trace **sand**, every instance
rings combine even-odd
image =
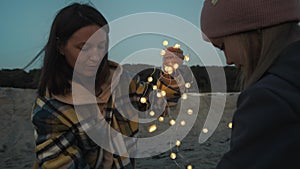
[[[196,122],[193,127],[182,141],[180,146],[172,149],[177,154],[177,158],[173,161],[170,157],[171,150],[161,154],[151,157],[137,159],[137,168],[146,169],[165,169],[186,168],[187,165],[191,164],[193,168],[202,169],[213,169],[224,153],[229,150],[230,134],[231,130],[228,125],[232,118],[238,93],[234,93],[232,94],[226,94],[226,106],[221,120],[212,136],[205,142],[201,144],[198,141],[199,136],[206,118],[210,105],[211,94],[203,94],[200,96],[200,110],[197,117]],[[32,125],[30,119],[30,115],[33,103],[36,96],[36,90],[26,89],[4,88],[0,88],[0,160],[0,169],[14,169],[31,168],[35,157],[34,150],[34,138]],[[141,136],[145,137],[154,135],[147,132],[149,125],[140,125]],[[169,127],[168,121],[171,117],[170,116],[165,118],[166,122],[162,123],[157,122],[158,130],[163,130]],[[214,94],[217,95],[225,95],[223,94]]]

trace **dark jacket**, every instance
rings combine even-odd
[[[217,167],[219,169],[283,169],[300,168],[300,40],[286,47],[276,61],[260,80],[241,93],[238,99],[236,111],[233,118],[233,126],[230,151],[224,155]]]

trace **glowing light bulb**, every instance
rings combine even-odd
[[[140,102],[142,103],[146,103],[147,101],[147,99],[145,97],[141,97]]]
[[[166,52],[165,50],[161,50],[160,54],[163,56],[167,53]]]
[[[161,94],[163,97],[166,96],[166,92],[162,90],[161,93]]]
[[[154,89],[152,90],[157,90],[157,86],[155,85],[154,84],[152,88]]]
[[[185,61],[189,61],[190,59],[189,55],[185,55],[184,58]]]
[[[183,126],[187,125],[186,124],[186,121],[183,120],[179,123]]]
[[[183,94],[182,95],[182,99],[185,100],[187,99],[187,94],[185,93]]]
[[[180,44],[176,43],[178,44],[175,44],[174,48],[180,48]]]
[[[158,120],[160,121],[158,122],[163,122],[164,121],[164,117],[160,116]]]
[[[164,69],[166,72],[168,71],[169,67],[167,66],[165,66]]]
[[[185,82],[185,87],[188,88],[192,87],[191,86],[191,85],[188,81],[186,84]]]
[[[150,116],[154,116],[155,114],[155,112],[154,111],[150,111],[149,114]]]
[[[153,78],[151,76],[147,78],[148,82],[152,82],[153,80]]]
[[[181,144],[181,143],[178,139],[175,144],[177,144],[175,145],[179,147]]]
[[[152,125],[148,128],[148,131],[151,133],[157,130],[157,126],[154,124]]]
[[[175,125],[176,121],[172,119],[172,121],[171,119],[169,123],[171,126]]]
[[[208,129],[207,128],[203,128],[202,131],[204,133],[208,133]]]
[[[188,109],[187,113],[190,115],[194,114],[193,113],[193,110],[192,109]]]
[[[164,71],[165,69],[165,72],[169,73],[167,74],[172,74],[173,72],[173,68],[169,66],[165,66]]]
[[[174,73],[173,72],[172,68],[170,69],[169,69],[167,73],[170,74]]]
[[[166,40],[163,41],[163,46],[167,46],[168,45],[168,41]]]
[[[161,92],[157,92],[157,94],[156,94],[158,98],[161,98],[162,96]]]
[[[193,169],[192,165],[188,165],[187,168],[188,169]]]
[[[228,125],[229,128],[232,129],[233,125],[231,121]]]
[[[179,66],[176,62],[173,66],[174,69],[178,69]]]
[[[174,160],[175,158],[176,160],[176,154],[175,153],[171,153],[170,156],[170,158]]]

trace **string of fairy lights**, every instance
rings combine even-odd
[[[171,66],[163,65],[163,71],[168,74],[173,74],[179,67],[179,65],[180,64],[176,63]],[[182,144],[180,140],[176,140],[175,144],[177,148],[177,153],[172,151],[170,153],[170,158],[175,162],[177,166],[179,166],[177,162],[176,163],[176,159],[178,155],[178,149],[181,145]],[[161,50],[160,55],[165,56],[166,52],[166,48],[168,46],[169,42],[165,39],[162,44],[165,48]],[[156,124],[153,124],[148,127],[148,132],[151,133],[155,132],[158,128]],[[163,90],[160,91],[156,93],[157,98],[165,97],[167,93]],[[157,119],[161,123],[165,121],[164,115],[160,115]],[[174,126],[177,122],[171,117],[169,124],[170,126]],[[154,78],[152,77],[153,73],[146,79],[149,83],[153,82]],[[186,82],[184,86],[187,90],[188,89],[192,86],[190,82]],[[185,55],[184,58],[184,63],[185,61],[186,65],[190,58],[189,55]],[[141,103],[146,103],[147,101],[146,97],[141,97],[140,100]],[[188,97],[186,93],[183,93],[181,97],[184,101]],[[188,108],[187,112],[188,116],[193,114],[193,110]],[[183,120],[179,122],[181,126],[185,126],[187,122]],[[180,49],[180,44],[176,43],[173,47],[173,48],[178,49]],[[152,118],[153,117],[155,116],[155,112],[150,110],[149,114]],[[189,164],[185,166],[187,169],[191,169],[194,167],[190,164]],[[153,90],[157,90],[159,88],[155,85],[153,85]],[[160,81],[160,78],[156,79]]]
[[[179,166],[176,160],[177,156],[178,153],[179,155],[179,151],[178,147],[182,146],[181,145],[181,141],[180,140],[176,140],[175,144],[177,148],[176,151],[177,149],[177,154],[171,150],[170,154],[170,158],[174,161],[177,166]],[[169,66],[164,66],[164,70],[169,74],[172,74],[174,69],[176,71],[179,67],[179,66],[176,62],[173,66],[173,68]],[[190,59],[189,55],[184,55],[184,60],[186,64],[187,64]],[[169,123],[171,126],[175,125],[176,121],[173,119],[172,118],[169,122]],[[168,45],[169,44],[167,40],[164,40],[163,42],[163,46],[166,48]],[[183,93],[181,97],[184,100],[188,99],[187,98],[187,94],[185,93]],[[187,89],[191,87],[191,84],[188,82],[185,83],[185,88],[187,88]],[[176,43],[174,46],[175,49],[180,49],[180,44]],[[187,121],[182,120],[180,123],[181,126],[185,126],[186,122]],[[194,167],[190,164],[189,164],[185,167],[188,169],[192,169]],[[161,52],[161,54],[163,57],[166,53],[165,49],[164,48]],[[188,109],[189,114],[191,115],[193,112],[193,110],[192,109]]]
[[[184,158],[179,152],[179,148],[182,144],[182,141],[178,140],[175,141],[176,151],[172,151],[172,147],[170,147],[171,151],[169,156],[175,163],[178,167],[180,167],[176,160],[180,155],[183,159]],[[180,66],[177,62],[171,66],[165,65],[163,65],[163,71],[168,74],[170,75],[174,73],[179,67]],[[160,55],[165,56],[166,54],[167,47],[170,43],[166,40],[165,39],[162,43],[163,47],[165,48],[160,51]],[[153,124],[148,127],[148,132],[151,133],[157,131],[158,127],[156,124]],[[165,97],[167,95],[166,91],[162,90],[161,90],[156,93],[157,98]],[[188,64],[190,58],[189,54],[185,54],[183,60],[183,64]],[[166,121],[164,115],[159,115],[158,119],[157,117],[158,122],[162,123]],[[147,78],[148,83],[150,83],[154,81],[154,79],[153,75],[155,71],[155,67],[154,70],[152,74]],[[171,126],[175,126],[176,122],[171,115],[170,117],[169,124]],[[186,110],[187,115],[193,115],[194,111],[193,109],[189,108]],[[193,82],[185,82],[184,87],[185,85],[185,89],[187,89],[191,88],[191,83]],[[188,95],[184,92],[181,96],[181,99],[185,100],[188,99]],[[184,120],[181,120],[179,123],[181,127],[183,127],[188,123]],[[193,165],[189,162],[185,167],[187,169],[193,169]],[[141,97],[140,100],[141,103],[145,103],[147,102],[147,98],[145,97]],[[149,112],[149,117],[154,117],[156,114],[153,110]],[[176,43],[173,47],[173,48],[178,49],[180,49],[180,44]],[[209,132],[208,128],[203,128],[202,131],[203,133],[207,133]],[[153,90],[157,90],[158,89],[157,85],[153,85]],[[232,128],[232,122],[228,123],[228,128]],[[160,77],[156,80],[160,80],[161,77]]]

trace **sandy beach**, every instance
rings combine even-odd
[[[176,159],[172,160],[170,157],[171,150],[161,154],[152,157],[137,159],[137,168],[146,169],[166,169],[185,168],[189,164],[198,169],[213,169],[224,153],[229,149],[230,135],[231,129],[227,126],[231,121],[233,113],[235,109],[235,105],[238,94],[234,93],[232,94],[226,94],[226,106],[220,122],[217,128],[213,134],[208,140],[201,144],[198,142],[199,136],[202,130],[210,105],[210,100],[213,94],[201,94],[201,96],[192,96],[195,97],[200,97],[200,107],[196,121],[192,128],[188,133],[186,137],[181,141],[181,145],[172,149],[177,155]],[[26,89],[4,88],[0,88],[0,143],[0,169],[27,169],[31,168],[35,157],[34,150],[34,141],[33,130],[30,118],[31,111],[34,99],[36,96],[36,90]],[[157,123],[158,131],[163,130],[169,127],[168,120],[173,117],[166,117],[164,123]],[[147,125],[141,125],[140,128],[141,135],[146,137],[149,136]]]

